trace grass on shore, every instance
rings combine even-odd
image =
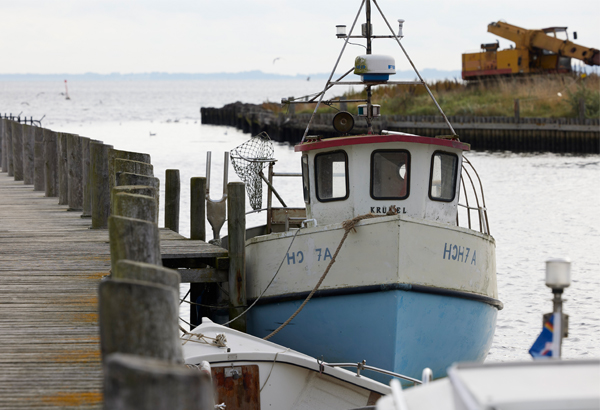
[[[593,74],[583,77],[572,75],[540,75],[514,79],[502,78],[497,80],[472,84],[459,81],[442,80],[427,84],[447,116],[514,116],[514,100],[520,99],[520,117],[565,118],[578,118],[580,99],[584,98],[586,118],[600,118],[600,76]],[[422,85],[393,85],[374,87],[372,101],[376,104],[381,104],[381,115],[436,115],[440,114]],[[366,98],[366,90],[362,90],[343,94],[348,99]],[[315,104],[300,104],[296,106],[296,113],[312,112]],[[324,106],[319,112],[338,112],[335,108]],[[348,110],[355,114],[357,104],[348,103]],[[264,107],[279,112],[274,104],[265,103]]]

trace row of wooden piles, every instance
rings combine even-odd
[[[72,134],[59,132],[7,119],[0,119],[1,170],[50,197],[58,197],[58,204],[67,205],[69,210],[82,212],[81,216],[91,218],[91,229],[108,228],[111,260],[111,275],[99,283],[99,321],[105,409],[191,409],[206,410],[215,408],[210,374],[187,368],[183,363],[180,335],[184,330],[179,324],[179,297],[180,273],[162,266],[158,221],[159,179],[154,176],[150,155],[118,150],[100,141]],[[243,199],[236,216],[229,215],[233,223],[244,228],[244,186],[238,182],[229,185],[230,197]],[[179,202],[177,193],[168,195],[165,223],[178,230]],[[167,182],[179,189],[179,172],[170,169],[167,173]],[[243,235],[241,243],[233,246],[243,250]],[[241,308],[234,308],[232,314],[238,314]]]

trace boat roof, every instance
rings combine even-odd
[[[600,363],[599,359],[585,360],[557,360],[549,359],[536,361],[493,363],[482,364],[476,363],[462,363],[453,365],[448,372],[448,377],[405,391],[405,397],[408,409],[415,410],[498,409],[518,410],[523,409],[597,409],[600,398]],[[383,410],[396,408],[380,402]]]
[[[299,152],[338,147],[353,145],[386,143],[393,142],[403,142],[412,143],[433,145],[458,149],[465,151],[470,151],[470,145],[453,139],[447,139],[426,137],[410,135],[399,135],[391,134],[389,135],[371,135],[349,136],[331,138],[314,141],[309,140],[294,147],[295,152]]]

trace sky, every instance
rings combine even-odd
[[[193,73],[241,72],[254,70],[285,75],[324,73],[332,70],[343,44],[335,35],[336,25],[345,24],[349,30],[359,8],[361,0],[0,0],[0,74],[23,74],[144,73],[152,72]],[[579,44],[600,49],[600,0],[584,0],[572,2],[561,0],[401,0],[377,0],[395,31],[398,18],[405,19],[403,44],[418,69],[461,70],[461,53],[479,50],[479,45],[499,39],[501,48],[507,48],[511,43],[486,32],[489,22],[501,20],[526,28],[540,28],[552,26],[568,26],[570,31],[577,31]],[[387,40],[376,40],[372,52],[395,56],[398,71],[411,69],[397,44]],[[364,47],[349,45],[340,63],[339,73],[350,69],[356,56],[364,53]],[[373,5],[374,34],[390,34]]]

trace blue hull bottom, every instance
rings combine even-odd
[[[431,368],[435,378],[445,376],[447,368],[456,361],[483,361],[491,345],[496,325],[497,309],[485,303],[453,297],[399,290],[348,295],[313,298],[289,325],[269,340],[328,362],[359,362],[366,358],[366,364],[421,379],[421,371],[426,367]],[[268,335],[293,314],[304,300],[297,300],[256,306],[250,310],[248,320],[248,333],[260,337]],[[389,378],[369,372],[368,376],[387,383]]]

